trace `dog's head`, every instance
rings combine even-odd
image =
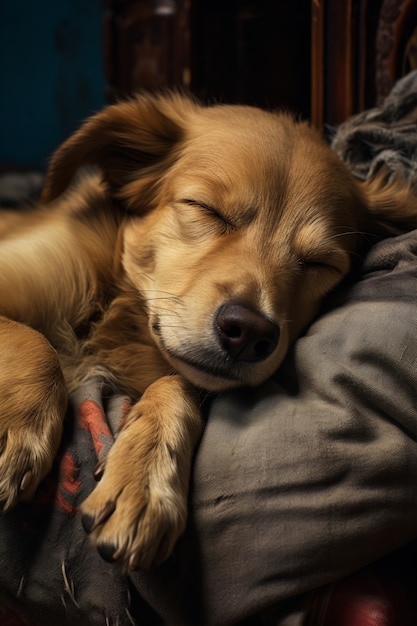
[[[145,299],[149,313],[150,332],[167,360],[195,385],[214,390],[263,382],[277,369],[291,344],[316,314],[322,300],[350,271],[352,256],[357,254],[364,234],[393,232],[417,226],[416,211],[408,193],[397,190],[392,195],[375,185],[364,190],[320,138],[306,123],[296,123],[289,114],[276,114],[245,106],[204,106],[177,94],[157,97],[141,96],[109,107],[91,119],[57,151],[52,160],[44,188],[44,201],[49,201],[64,191],[75,171],[85,163],[96,163],[101,169],[110,194],[131,213],[125,228],[123,262],[127,277]]]

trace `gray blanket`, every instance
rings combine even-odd
[[[125,578],[93,551],[81,528],[77,507],[93,485],[93,468],[112,441],[112,430],[126,410],[127,398],[104,398],[99,384],[80,389],[73,399],[61,449],[54,471],[40,488],[34,502],[22,505],[0,521],[0,586],[30,617],[30,624],[61,626],[152,624],[249,624],[302,625],[309,591],[341,577],[417,537],[417,308],[416,304],[417,232],[379,242],[368,254],[356,282],[339,289],[327,301],[322,315],[296,343],[276,376],[260,388],[221,395],[210,407],[207,426],[195,460],[188,527],[171,560],[150,574],[135,573]],[[359,177],[365,177],[383,162],[406,177],[415,177],[417,98],[417,72],[400,82],[383,107],[349,120],[334,137],[333,147]]]
[[[371,109],[350,118],[343,124],[339,126],[332,142],[332,148],[358,178],[362,180],[375,175],[383,166],[387,167],[392,176],[400,176],[409,181],[417,188],[417,69],[399,80],[381,107]]]

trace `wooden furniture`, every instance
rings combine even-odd
[[[105,66],[109,87],[109,97],[143,88],[148,89],[175,86],[185,87],[204,99],[255,104],[269,107],[284,106],[294,109],[308,117],[310,109],[310,0],[105,0],[107,11],[105,22]]]
[[[104,55],[105,71],[108,82],[108,96],[110,100],[121,94],[126,94],[138,89],[153,89],[176,86],[189,86],[190,82],[190,0],[103,0],[106,8],[104,23]]]
[[[105,62],[109,98],[136,90],[179,86],[190,90],[204,99],[241,102],[270,107],[287,107],[311,118],[318,127],[337,124],[356,112],[380,102],[399,76],[417,66],[417,0],[227,0],[103,0],[106,7],[105,30]]]
[[[313,122],[320,127],[324,123],[332,125],[339,123],[354,113],[380,103],[389,92],[398,77],[417,67],[417,0],[312,0],[312,70],[311,115]]]

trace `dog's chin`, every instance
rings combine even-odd
[[[228,374],[222,374],[214,368],[211,372],[209,367],[203,366],[196,363],[192,363],[179,357],[168,354],[167,358],[171,365],[185,378],[195,386],[208,391],[217,392],[244,386],[245,382],[239,379],[230,377]]]
[[[163,351],[166,359],[174,369],[195,386],[208,391],[217,392],[248,386],[257,386],[265,381],[277,369],[269,362],[269,367],[264,364],[259,368],[259,364],[247,363],[233,363],[226,357],[221,358],[219,354],[211,355],[205,353],[204,358],[189,357],[189,355],[169,350],[165,348]]]

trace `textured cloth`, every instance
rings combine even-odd
[[[358,178],[363,180],[376,174],[382,167],[386,167],[392,176],[400,176],[409,181],[417,188],[417,69],[398,81],[389,95],[385,100],[381,107],[368,110],[350,118],[346,122],[339,126],[332,142],[332,148]]]
[[[94,486],[93,471],[96,464],[107,452],[113,441],[111,426],[116,429],[130,404],[125,397],[103,398],[101,381],[96,380],[79,389],[72,399],[64,430],[64,437],[53,470],[40,486],[33,502],[20,504],[0,521],[0,585],[6,593],[6,600],[18,599],[32,624],[56,626],[92,625],[115,624],[132,624],[128,614],[129,592],[124,580],[116,568],[104,562],[92,548],[81,526],[78,507]]]

